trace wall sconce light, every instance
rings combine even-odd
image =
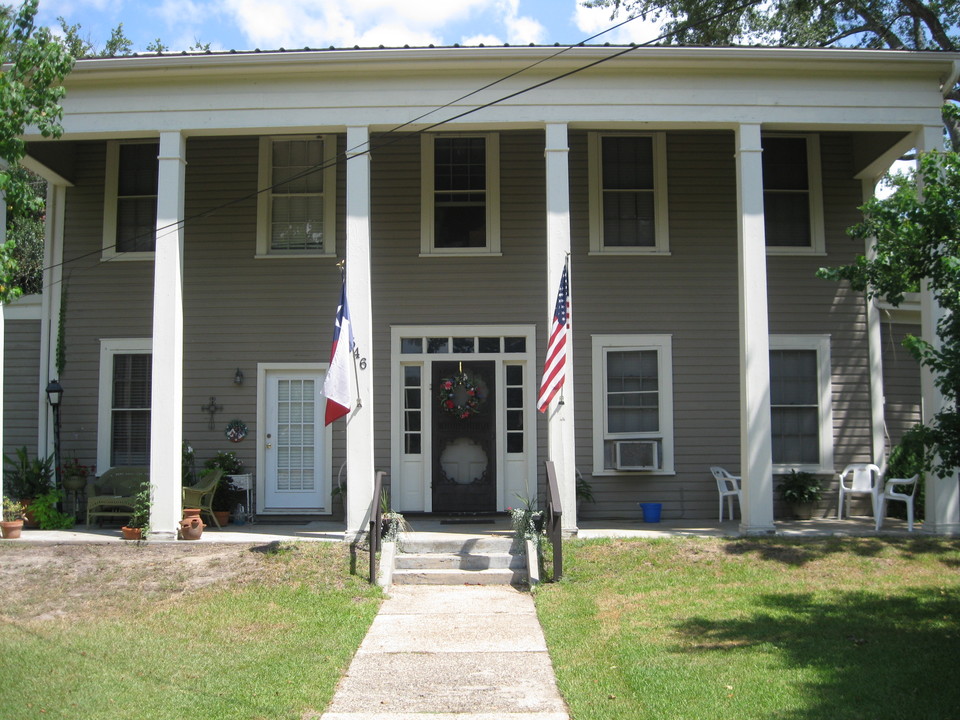
[[[240,368],[237,368],[233,380],[234,384],[239,385],[243,385],[244,376]]]

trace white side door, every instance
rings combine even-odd
[[[330,460],[328,446],[328,436],[323,427],[324,398],[322,392],[324,374],[323,370],[285,371],[271,371],[266,372],[265,419],[262,448],[264,461],[263,512],[293,511],[298,512],[329,512],[329,490],[328,481]]]

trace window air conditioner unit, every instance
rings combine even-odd
[[[659,470],[659,443],[655,441],[643,440],[645,441],[632,440],[615,442],[615,470]]]

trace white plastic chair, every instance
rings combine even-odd
[[[845,497],[849,506],[849,495],[856,494],[871,494],[871,507],[876,518],[879,496],[883,490],[883,485],[880,474],[880,470],[877,465],[868,463],[855,463],[846,466],[839,476],[839,490],[838,519],[842,519],[843,515]],[[849,517],[849,507],[847,507],[847,514]]]
[[[914,512],[914,500],[919,483],[919,474],[911,478],[899,479],[894,478],[886,480],[883,491],[879,498],[876,516],[876,531],[881,530],[886,511],[887,502],[891,500],[905,502],[907,507],[908,527],[909,532],[913,532]]]
[[[716,480],[719,494],[719,521],[723,521],[724,507],[724,499],[727,499],[729,519],[734,520],[733,507],[733,501],[734,497],[741,503],[741,478],[733,475],[723,468],[718,466],[714,466],[709,468]]]

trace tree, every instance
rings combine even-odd
[[[860,255],[852,265],[818,271],[819,276],[828,279],[849,281],[854,289],[865,292],[869,298],[883,298],[897,307],[903,300],[905,293],[915,290],[926,280],[930,291],[945,313],[936,328],[941,347],[911,336],[904,343],[921,364],[929,368],[945,401],[945,408],[936,414],[927,426],[920,426],[914,433],[926,448],[925,466],[944,478],[960,467],[960,283],[960,155],[954,153],[928,152],[919,157],[917,172],[892,177],[893,193],[884,199],[873,198],[863,206],[864,221],[848,230],[854,239],[873,242],[875,256],[872,260]]]
[[[77,59],[92,57],[114,57],[128,55],[132,52],[133,44],[131,40],[124,35],[122,22],[112,30],[110,37],[102,49],[98,50],[95,44],[89,38],[81,35],[81,28],[79,24],[69,25],[63,16],[59,16],[58,21],[63,34],[61,41],[69,51],[71,56]],[[156,39],[156,44],[160,46],[160,40]]]
[[[956,51],[960,43],[960,0],[583,0],[587,7],[610,7],[615,15],[624,12],[646,19],[664,22],[664,44],[691,45],[734,45],[743,44],[788,47],[820,47],[839,46],[878,49]],[[955,105],[948,104],[944,112],[944,122],[954,150],[960,150],[960,122]],[[960,84],[947,95],[947,100],[960,101]]]
[[[12,244],[9,253],[10,259],[16,263],[9,280],[11,287],[19,288],[24,294],[36,294],[42,292],[43,280],[44,233],[46,181],[22,167],[15,167],[11,172],[15,182],[23,183],[33,195],[36,208],[28,212],[10,216],[7,220],[7,241]]]
[[[0,61],[5,69],[0,74],[0,157],[5,163],[0,170],[0,191],[5,193],[9,217],[25,216],[43,209],[43,204],[22,177],[13,172],[27,152],[22,136],[28,126],[35,126],[44,137],[58,137],[63,133],[59,122],[63,114],[59,102],[65,92],[62,82],[72,68],[73,60],[66,48],[55,39],[47,29],[34,25],[39,0],[26,0],[18,10],[10,6],[0,6]],[[18,295],[19,291],[11,282],[14,263],[11,257],[12,242],[7,242],[0,250],[0,301],[6,301]]]

